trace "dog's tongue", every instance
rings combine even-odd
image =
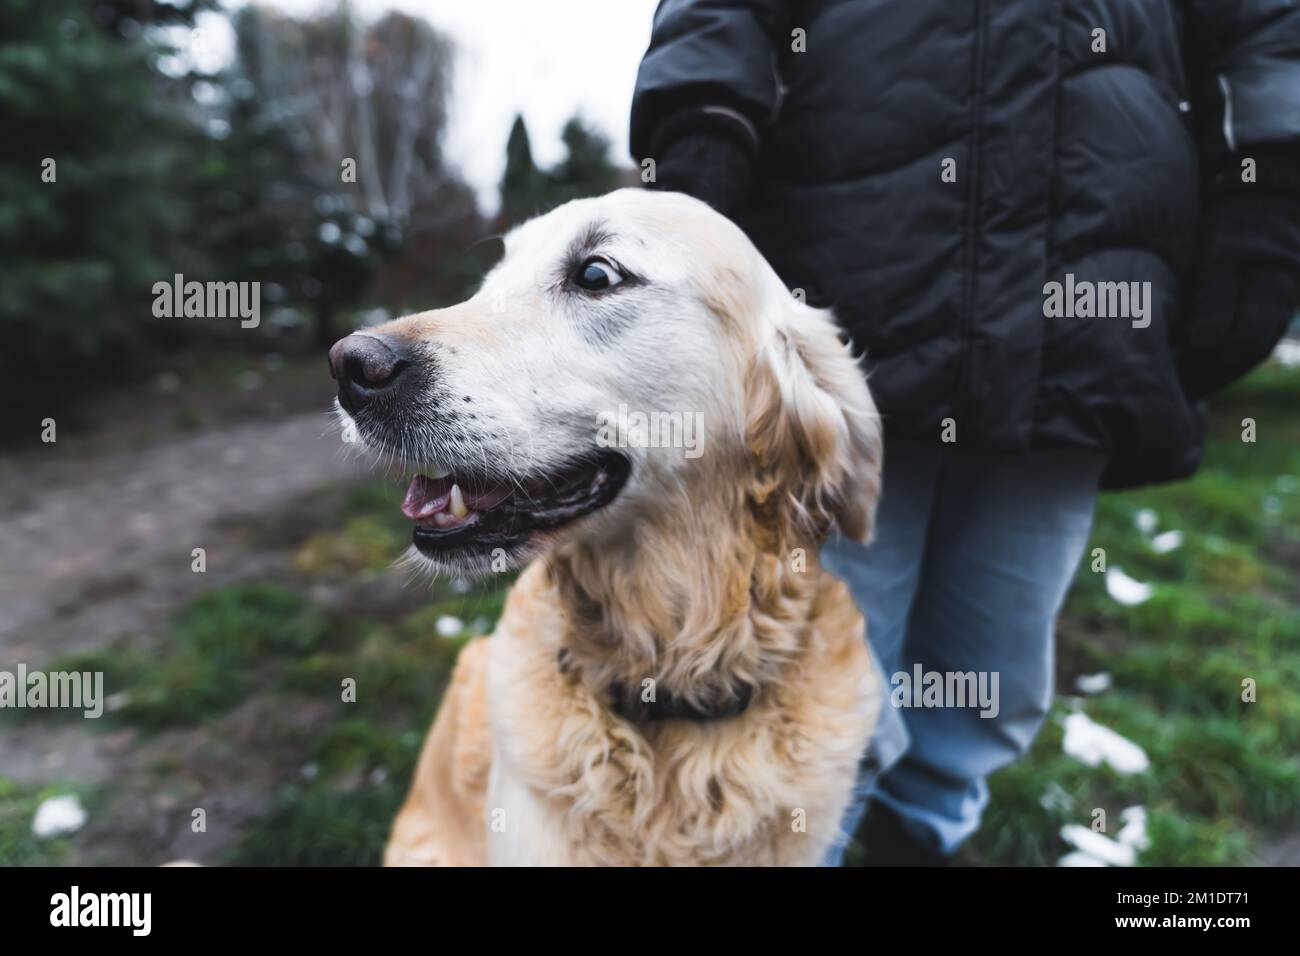
[[[402,504],[402,512],[409,518],[416,520],[423,519],[444,511],[456,512],[451,497],[456,481],[451,475],[435,479],[422,475],[416,475],[411,481]],[[463,507],[471,511],[486,511],[497,506],[510,496],[506,487],[481,488],[472,486],[462,486],[460,490]]]
[[[412,519],[419,519],[447,509],[449,505],[450,491],[455,481],[449,476],[433,480],[423,475],[416,475],[412,480],[402,504],[402,513]]]

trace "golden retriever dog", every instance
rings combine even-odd
[[[567,204],[516,229],[505,238],[505,255],[473,298],[455,307],[414,315],[348,336],[330,350],[342,417],[364,446],[415,471],[402,508],[414,524],[411,560],[454,575],[485,575],[524,565],[495,632],[464,647],[385,851],[388,865],[809,865],[818,863],[836,838],[882,698],[859,613],[844,586],[818,565],[819,548],[832,529],[864,541],[871,531],[881,463],[879,421],[863,376],[828,314],[792,295],[738,227],[700,202],[680,194],[624,190]]]

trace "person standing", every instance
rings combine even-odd
[[[904,709],[899,740],[883,741],[866,823],[868,861],[882,863],[942,863],[977,829],[988,798],[987,776],[1026,753],[1053,700],[1054,622],[1088,539],[1098,490],[1174,480],[1194,473],[1204,446],[1204,399],[1266,358],[1300,303],[1300,7],[1286,0],[1066,0],[908,0],[662,0],[639,72],[631,110],[631,150],[656,188],[689,192],[738,222],[793,290],[815,306],[831,306],[864,362],[886,431],[884,487],[873,545],[830,543],[822,560],[846,580],[867,617],[869,639],[885,671],[997,674],[998,713],[953,707]]]

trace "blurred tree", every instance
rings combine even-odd
[[[501,213],[507,223],[516,224],[534,215],[551,204],[550,187],[546,176],[534,163],[527,129],[522,117],[517,114],[507,140],[506,163],[501,189],[502,200]]]
[[[528,133],[522,116],[516,116],[507,142],[506,165],[501,187],[501,217],[506,225],[516,224],[572,199],[603,194],[619,185],[619,171],[610,158],[610,144],[608,138],[576,117],[569,119],[561,134],[567,151],[566,158],[550,171],[539,169],[533,160]]]
[[[72,366],[112,349],[122,355],[149,315],[150,285],[168,272],[159,251],[173,207],[169,175],[184,158],[184,126],[172,109],[174,101],[164,88],[175,83],[152,68],[167,47],[147,39],[150,28],[160,22],[185,27],[206,3],[193,2],[183,10],[150,3],[0,0],[0,112],[5,140],[0,157],[0,325],[6,346],[0,353],[0,369],[11,386],[60,364]]]
[[[0,279],[0,386],[18,386],[74,373],[80,382],[148,365],[141,343],[185,343],[210,330],[250,340],[228,321],[156,319],[152,314],[153,284],[181,272],[187,279],[261,282],[264,333],[306,311],[322,344],[334,338],[334,315],[372,287],[378,268],[400,263],[394,298],[421,301],[463,293],[481,270],[479,260],[464,254],[481,222],[472,193],[442,159],[451,60],[451,44],[422,21],[398,14],[360,22],[346,3],[323,15],[297,20],[252,4],[231,14],[236,55],[215,74],[201,72],[197,15],[224,11],[218,0],[0,0]],[[419,262],[403,262],[398,253],[415,253]]]
[[[607,137],[575,116],[568,121],[562,131],[562,138],[567,150],[567,157],[553,172],[567,199],[602,194],[615,188],[619,181],[619,171],[610,159],[610,143]]]
[[[302,21],[253,5],[235,16],[238,56],[231,78],[231,141],[259,145],[266,166],[252,182],[242,175],[248,232],[281,240],[280,250],[263,250],[275,260],[260,263],[278,276],[275,289],[286,305],[306,305],[313,311],[316,341],[324,345],[334,338],[337,310],[356,302],[369,286],[382,260],[396,253],[412,232],[437,232],[457,226],[466,214],[477,215],[472,205],[448,200],[448,193],[468,192],[441,158],[451,63],[451,44],[422,20],[391,12],[369,26],[358,21],[348,4],[342,3],[330,13]],[[243,228],[231,236],[226,248],[239,249]]]

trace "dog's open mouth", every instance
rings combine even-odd
[[[417,548],[430,557],[451,550],[469,548],[476,550],[518,546],[534,533],[556,529],[609,504],[622,488],[630,470],[629,460],[617,452],[605,451],[542,477],[520,482],[481,473],[449,474],[434,478],[419,474],[412,479],[402,505],[403,514],[417,523],[412,537]]]

